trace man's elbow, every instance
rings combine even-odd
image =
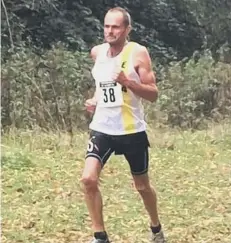
[[[152,93],[149,98],[149,101],[152,103],[156,102],[158,98],[158,91],[156,88]]]

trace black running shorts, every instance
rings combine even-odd
[[[148,147],[150,146],[149,141],[147,135],[145,131],[132,134],[124,135],[109,135],[99,132],[95,131],[91,131],[87,149],[86,158],[90,157],[94,157],[98,159],[101,163],[103,167],[113,152],[116,155],[124,155],[130,166],[131,173],[135,175],[140,175],[145,173],[148,171],[149,159]]]

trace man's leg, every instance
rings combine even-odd
[[[82,180],[86,203],[92,223],[92,230],[93,228],[95,238],[105,240],[107,243],[107,235],[105,229],[103,218],[103,210],[102,197],[99,188],[99,181],[100,173],[103,167],[107,161],[113,151],[111,147],[110,139],[107,135],[93,131],[89,140],[87,152],[86,157],[85,166],[83,172],[81,182]]]
[[[93,157],[88,157],[85,162],[85,166],[82,177],[82,182],[84,186],[83,188],[84,190],[84,194],[86,203],[92,223],[92,227],[94,232],[101,232],[105,231],[104,222],[103,223],[102,204],[102,198],[98,185],[100,172],[102,167],[100,161],[97,159]]]
[[[154,189],[150,184],[150,182],[148,174],[148,165],[149,163],[148,148],[143,148],[145,149],[133,150],[133,151],[129,153],[125,153],[125,157],[129,163],[135,186],[136,189],[139,193],[142,199],[146,209],[150,217],[151,222],[151,226],[155,226],[154,227],[159,225],[159,220],[157,208],[157,198],[156,193]]]
[[[135,187],[139,193],[143,201],[145,207],[149,215],[151,223],[150,224],[152,234],[153,232],[151,242],[156,243],[166,243],[165,238],[162,231],[161,230],[161,225],[158,214],[157,205],[157,198],[156,193],[153,187],[150,183],[148,172],[149,157],[148,154],[148,148],[143,148],[145,149],[134,149],[134,150],[127,153],[125,153],[125,157],[129,163],[135,186]]]
[[[156,193],[154,189],[150,184],[149,178],[147,173],[140,175],[133,175],[133,176],[135,187],[139,193],[142,199],[146,209],[150,217],[151,222],[151,226],[156,227],[158,227],[160,223],[158,215],[157,204],[157,198]]]

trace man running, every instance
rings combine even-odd
[[[131,19],[129,13],[123,8],[117,7],[111,9],[106,13],[104,21],[104,31],[105,43],[93,47],[91,51],[91,55],[95,62],[92,72],[96,86],[96,91],[94,97],[86,101],[85,106],[88,111],[94,113],[90,128],[91,132],[87,150],[85,165],[82,177],[84,188],[85,199],[92,222],[92,226],[94,233],[94,238],[92,243],[109,243],[109,239],[104,225],[102,209],[102,198],[98,186],[98,182],[101,171],[112,153],[124,155],[130,166],[132,176],[134,180],[134,184],[142,199],[150,219],[151,243],[166,243],[165,239],[158,216],[156,194],[153,188],[150,184],[148,174],[149,156],[148,151],[149,143],[146,131],[146,124],[144,120],[144,113],[141,98],[152,102],[156,102],[158,95],[158,91],[149,54],[145,47],[137,43],[128,41],[128,36],[131,29]]]

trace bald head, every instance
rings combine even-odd
[[[131,26],[131,17],[129,13],[123,8],[119,7],[117,7],[109,9],[107,13],[117,12],[121,13],[123,18],[123,22],[125,26],[126,27]]]
[[[125,43],[127,39],[131,29],[131,20],[130,16],[127,11],[122,8],[117,7],[117,8],[110,9],[106,14],[104,20],[104,34],[106,42],[107,42],[111,45],[121,45],[121,43]]]

